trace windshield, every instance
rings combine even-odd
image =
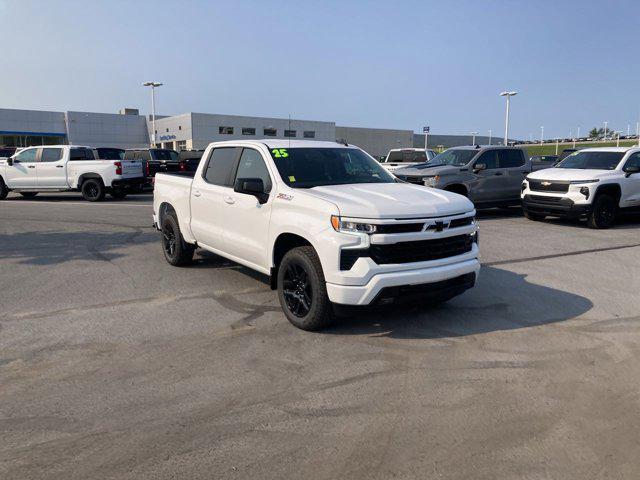
[[[557,168],[585,169],[614,170],[624,156],[625,152],[608,152],[594,151],[588,152],[584,151],[580,151],[570,155],[557,165]]]
[[[124,159],[125,150],[114,148],[97,148],[96,151],[98,155],[97,159],[106,160],[120,160]]]
[[[405,150],[403,151],[390,151],[386,160],[386,162],[402,162],[400,163],[409,162],[426,162],[428,159],[425,151],[417,150]]]
[[[318,186],[369,183],[395,183],[395,177],[389,173],[374,160],[361,150],[353,148],[277,148],[270,151],[275,164],[284,182],[292,188],[312,188]]]
[[[156,160],[163,160],[178,161],[178,154],[175,150],[161,149],[153,150],[153,158]]]
[[[463,166],[468,164],[475,156],[478,152],[478,150],[464,149],[449,149],[438,155],[428,162],[428,166],[441,165]]]

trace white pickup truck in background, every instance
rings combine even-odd
[[[0,200],[6,198],[10,191],[19,192],[23,197],[31,198],[41,192],[80,191],[85,199],[92,202],[102,200],[107,192],[115,199],[123,199],[129,192],[138,190],[146,181],[141,161],[126,161],[122,159],[96,159],[96,154],[100,149],[94,150],[90,147],[62,145],[26,148],[8,158],[0,159]]]
[[[165,258],[171,265],[178,266],[191,262],[196,246],[213,252],[269,276],[287,319],[298,328],[317,330],[331,322],[334,305],[376,305],[392,303],[407,295],[428,303],[447,300],[474,286],[479,270],[477,228],[474,205],[462,195],[401,182],[389,173],[375,160],[357,147],[330,142],[265,140],[220,142],[209,144],[193,178],[163,173],[156,174],[154,197],[154,223],[162,232],[162,242]]]

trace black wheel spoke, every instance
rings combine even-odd
[[[284,299],[288,309],[292,314],[298,317],[303,317],[310,313],[313,301],[313,296],[308,274],[304,266],[298,262],[292,261],[286,267],[282,286]]]

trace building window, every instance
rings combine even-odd
[[[176,141],[176,148],[179,150],[186,150],[186,140]]]
[[[284,137],[296,137],[296,130],[284,130]]]
[[[269,136],[273,137],[277,136],[277,129],[273,128],[264,128],[263,131],[263,135],[265,136]]]
[[[256,133],[256,129],[254,128],[242,128],[242,135],[255,135]]]
[[[219,128],[219,134],[232,135],[234,132],[234,128],[232,127],[222,126],[220,127]]]
[[[169,131],[169,130],[167,127],[166,130],[167,134]]]
[[[182,127],[180,126],[178,126],[178,130],[181,131],[182,129]]]
[[[315,131],[304,131],[303,134],[304,138],[315,138]]]
[[[155,134],[159,133],[157,132],[159,131],[155,130]]]

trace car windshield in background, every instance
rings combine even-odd
[[[165,150],[157,149],[153,151],[153,156],[155,160],[162,160],[177,161],[178,159],[178,153],[172,150]]]
[[[125,150],[114,148],[97,148],[96,150],[98,154],[98,159],[103,160],[120,160],[124,159]]]
[[[591,152],[579,151],[567,157],[557,165],[557,168],[584,169],[613,170],[615,169],[623,157],[626,152]]]
[[[278,170],[284,182],[292,188],[312,188],[318,186],[371,183],[395,183],[395,177],[389,173],[377,162],[359,149],[349,148],[277,148],[271,150],[271,154]]]
[[[387,162],[427,162],[427,157],[425,152],[421,151],[407,150],[409,151],[391,151],[388,156]]]
[[[463,166],[468,164],[478,152],[478,150],[464,149],[454,150],[452,148],[441,153],[428,162],[428,166],[440,165]]]

